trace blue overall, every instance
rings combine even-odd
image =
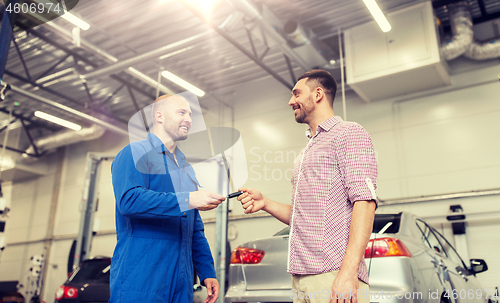
[[[111,262],[110,279],[111,297],[109,303],[145,302],[154,303],[193,302],[193,264],[201,281],[207,278],[215,278],[214,262],[204,232],[204,226],[197,209],[188,210],[189,192],[198,190],[199,185],[192,167],[187,163],[184,155],[179,149],[175,150],[177,165],[173,156],[153,133],[149,133],[147,140],[131,143],[119,152],[111,166],[113,187],[116,201],[116,218],[117,242]]]

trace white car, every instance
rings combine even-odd
[[[488,270],[485,261],[480,259],[472,259],[466,263],[462,260],[450,243],[438,232],[422,220],[412,214],[404,212],[396,214],[376,214],[371,239],[365,251],[365,261],[369,269],[370,301],[382,303],[388,302],[471,303],[495,303],[494,289],[489,292],[481,287],[476,278],[476,274]],[[232,252],[229,273],[229,285],[224,302],[292,302],[293,296],[298,294],[291,289],[291,277],[287,271],[288,227],[271,237],[248,242],[241,245]]]

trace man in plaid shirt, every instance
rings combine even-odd
[[[307,123],[310,128],[307,134],[309,141],[299,157],[301,161],[295,161],[292,178],[293,192],[291,205],[278,203],[264,196],[257,190],[250,188],[241,188],[245,192],[238,197],[247,214],[263,210],[269,213],[282,222],[290,225],[290,233],[288,263],[288,270],[292,275],[292,291],[294,302],[347,302],[360,303],[369,302],[368,287],[368,273],[364,258],[364,253],[371,233],[377,201],[376,193],[377,167],[372,142],[368,133],[357,123],[343,121],[340,117],[334,116],[333,103],[337,88],[335,80],[328,71],[320,70],[312,70],[302,75],[292,91],[292,96],[288,104],[294,111],[295,118],[298,123]]]

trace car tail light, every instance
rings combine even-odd
[[[62,285],[58,288],[55,294],[55,296],[56,300],[60,300],[64,298],[77,298],[78,296],[78,291],[76,288]]]
[[[242,247],[239,247],[234,250],[233,251],[231,255],[231,264],[257,264],[261,262],[264,256],[265,252],[260,250]]]
[[[393,238],[381,238],[375,239],[370,240],[365,251],[365,258],[389,257],[394,256],[401,256],[412,257],[410,252],[401,240]]]

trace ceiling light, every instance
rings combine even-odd
[[[83,30],[87,30],[90,28],[90,24],[82,20],[71,13],[66,11],[65,6],[64,8],[59,5],[59,3],[53,3],[52,1],[48,0],[33,0],[36,2],[43,5],[47,8],[47,10],[51,11],[69,22],[82,29]]]
[[[35,111],[34,115],[39,118],[49,121],[74,130],[77,131],[83,128],[79,125],[60,118],[51,115],[40,111]]]
[[[210,17],[211,14],[215,6],[218,4],[219,0],[184,0],[186,3],[194,7],[201,9],[201,10],[207,18]]]
[[[391,30],[391,26],[378,5],[375,0],[363,0],[363,1],[369,10],[375,20],[383,32],[388,32]]]
[[[15,165],[14,159],[6,157],[2,157],[0,163],[0,171],[2,171],[10,169],[14,167]]]
[[[64,19],[75,25],[83,30],[88,30],[90,27],[90,25],[86,22],[77,17],[71,13],[69,12],[67,12],[60,16]]]
[[[175,95],[175,93],[171,90],[163,85],[144,74],[140,72],[136,69],[131,67],[129,67],[129,71],[146,83],[158,89],[159,87],[159,89],[167,94],[170,94]]]
[[[205,92],[177,76],[167,71],[165,71],[161,72],[162,76],[182,87],[195,94],[199,97],[203,97],[205,94]]]

